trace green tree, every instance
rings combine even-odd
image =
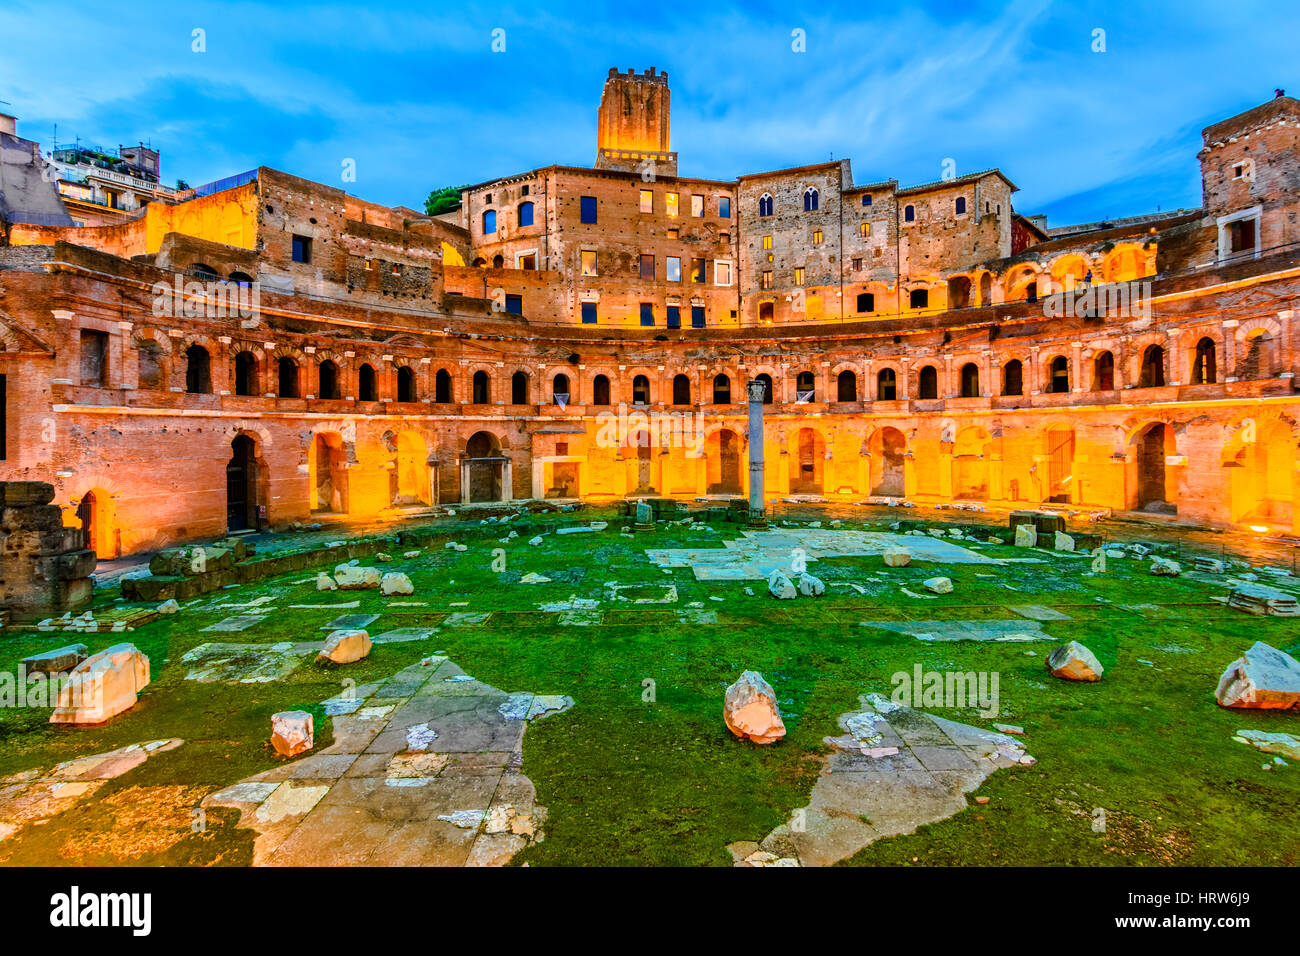
[[[461,192],[464,187],[458,186],[446,186],[433,189],[426,200],[425,209],[427,214],[433,216],[439,215],[458,208],[461,204]]]

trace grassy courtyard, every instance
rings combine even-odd
[[[632,538],[620,536],[623,518],[589,508],[578,514],[525,516],[510,524],[519,537],[473,520],[444,522],[446,536],[407,561],[391,535],[374,540],[416,587],[413,597],[387,598],[374,591],[316,592],[312,571],[203,595],[180,611],[125,634],[7,633],[0,643],[0,670],[12,671],[29,654],[80,641],[93,652],[126,639],[150,657],[153,680],[134,709],[97,729],[49,725],[49,709],[0,709],[0,777],[139,742],[177,736],[186,743],[105,784],[90,800],[0,842],[0,864],[248,864],[254,832],[235,828],[236,811],[208,811],[204,828],[191,825],[202,797],[283,762],[268,745],[271,713],[304,708],[316,714],[317,750],[329,744],[329,721],[319,703],[339,693],[342,681],[379,681],[437,651],[496,689],[571,695],[575,708],[528,726],[522,767],[549,813],[545,838],[514,858],[516,864],[730,865],[727,843],[759,840],[807,802],[840,716],[868,691],[891,693],[891,675],[912,670],[998,672],[1001,712],[987,719],[969,707],[940,714],[982,728],[1005,722],[1025,727],[1024,746],[1039,762],[997,771],[977,792],[991,799],[907,836],[877,841],[846,862],[855,865],[1297,865],[1300,855],[1293,810],[1300,802],[1300,766],[1272,766],[1273,759],[1231,739],[1241,728],[1297,733],[1295,714],[1223,710],[1212,696],[1221,671],[1257,639],[1297,655],[1300,629],[1295,620],[1249,617],[1211,600],[1228,592],[1220,576],[1153,577],[1144,561],[1122,558],[1091,577],[1087,557],[958,541],[991,558],[1039,557],[1042,563],[883,565],[878,557],[832,558],[808,565],[828,586],[825,596],[777,602],[762,581],[697,581],[689,567],[664,571],[646,558],[647,548],[717,548],[740,530],[720,522],[713,533],[665,523]],[[438,630],[426,641],[377,645],[366,660],[344,666],[307,661],[282,680],[256,684],[188,682],[181,655],[205,641],[259,644],[319,640],[337,613],[381,614],[368,630],[429,626]],[[721,720],[723,691],[745,669],[759,670],[777,691],[788,736],[765,748],[732,738]],[[1049,608],[1067,617],[1041,623],[1051,642],[925,641],[860,623],[1006,620],[1027,604]],[[1045,652],[1068,639],[1087,644],[1107,669],[1102,683],[1080,684],[1053,679],[1042,666]],[[203,629],[243,610],[218,607],[261,599],[274,610],[248,630],[207,633]],[[538,608],[576,598],[598,601],[598,623],[576,624],[563,611]],[[674,584],[675,604],[609,600],[607,582],[641,586],[624,596],[653,595]],[[590,520],[609,521],[604,532],[548,536],[532,548],[531,535]],[[953,580],[953,593],[928,597],[920,582],[940,574]],[[487,613],[483,623],[444,624],[448,614]],[[356,600],[357,609],[289,608]],[[117,589],[102,589],[95,608],[113,606]],[[519,584],[529,571],[548,576],[550,584]],[[1096,808],[1105,809],[1105,833],[1093,832]],[[443,539],[469,545],[464,553],[441,547]],[[504,571],[493,568],[497,548],[505,549]],[[888,530],[846,520],[843,529]]]

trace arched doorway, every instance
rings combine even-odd
[[[649,494],[655,491],[653,479],[653,448],[649,431],[640,429],[629,436],[624,453],[625,460],[631,460],[635,469],[634,494]]]
[[[905,461],[906,439],[901,431],[892,427],[884,427],[872,435],[869,444],[869,451],[871,455],[871,494],[879,496],[900,497],[905,494]]]
[[[491,432],[480,431],[473,434],[467,441],[465,451],[468,486],[468,502],[489,502],[502,500],[504,460],[499,441]]]
[[[232,441],[232,456],[226,466],[227,526],[228,531],[241,531],[258,526],[257,513],[258,497],[257,493],[258,473],[255,441],[247,435],[239,434]]]
[[[120,553],[113,503],[108,493],[102,489],[87,490],[76,506],[76,513],[84,538],[84,547],[95,552],[97,558],[108,559],[117,557]]]
[[[427,445],[423,437],[412,431],[402,431],[396,436],[394,466],[395,480],[393,490],[392,504],[397,507],[415,507],[432,504],[432,496]]]
[[[347,486],[346,453],[341,436],[334,432],[323,432],[315,435],[309,461],[311,501],[312,512],[345,514],[347,510]]]
[[[1176,446],[1172,428],[1165,423],[1153,423],[1142,430],[1136,438],[1137,494],[1136,509],[1153,513],[1176,514],[1176,506],[1169,501],[1169,491],[1166,478],[1166,460]]]
[[[953,496],[957,498],[979,500],[986,500],[990,497],[987,454],[990,437],[988,432],[977,426],[970,426],[958,432],[953,449],[953,471],[952,478]]]
[[[736,432],[729,429],[721,429],[709,436],[706,447],[707,463],[707,478],[706,489],[708,494],[728,494],[739,495],[743,493],[740,458],[740,439]]]
[[[792,493],[821,495],[823,489],[824,457],[825,445],[822,437],[815,429],[805,428],[797,432],[794,443],[796,451],[791,457],[790,489]]]
[[[1261,428],[1254,443],[1244,445],[1232,463],[1236,468],[1232,475],[1234,520],[1290,530],[1294,520],[1294,474],[1297,451],[1290,424],[1274,422]]]

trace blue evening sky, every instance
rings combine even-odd
[[[1300,3],[1244,0],[1102,3],[1023,0],[1000,4],[949,0],[907,6],[869,2],[653,4],[633,0],[546,4],[298,2],[185,3],[143,0],[107,5],[3,0],[0,23],[0,110],[18,114],[20,133],[48,147],[53,135],[111,147],[144,139],[162,151],[164,181],[198,184],[266,165],[346,189],[372,201],[420,208],[431,187],[480,181],[550,164],[589,165],[594,161],[597,104],[608,67],[667,70],[673,105],[672,141],[684,175],[718,178],[848,156],[859,184],[895,177],[904,185],[937,180],[948,157],[959,174],[997,165],[1020,187],[1015,208],[1063,224],[1200,204],[1197,153],[1201,127],[1269,99],[1278,86],[1300,95]],[[341,181],[347,159],[356,160],[356,183]],[[795,29],[804,30],[806,53],[791,51]],[[504,30],[505,53],[490,49],[496,29]],[[1093,52],[1094,30],[1104,30],[1105,52]],[[194,52],[194,30],[203,30],[206,52]]]

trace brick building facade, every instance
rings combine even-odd
[[[1048,503],[1166,515],[1201,524],[1300,532],[1300,399],[1294,388],[1300,345],[1294,312],[1300,287],[1300,102],[1283,96],[1204,130],[1204,208],[1053,237],[1014,221],[1013,184],[996,169],[905,188],[891,180],[855,186],[847,160],[716,181],[678,177],[669,138],[666,76],[612,73],[601,110],[598,168],[548,167],[465,189],[458,223],[377,205],[264,167],[226,189],[172,205],[153,203],[133,221],[94,229],[12,225],[0,258],[0,381],[4,406],[0,479],[52,482],[67,525],[86,527],[88,543],[102,558],[255,525],[359,520],[447,503],[535,497],[617,497],[643,491],[685,497],[746,492],[744,382],[765,375],[771,384],[765,448],[768,492],[858,501],[873,495],[1018,507]]]

